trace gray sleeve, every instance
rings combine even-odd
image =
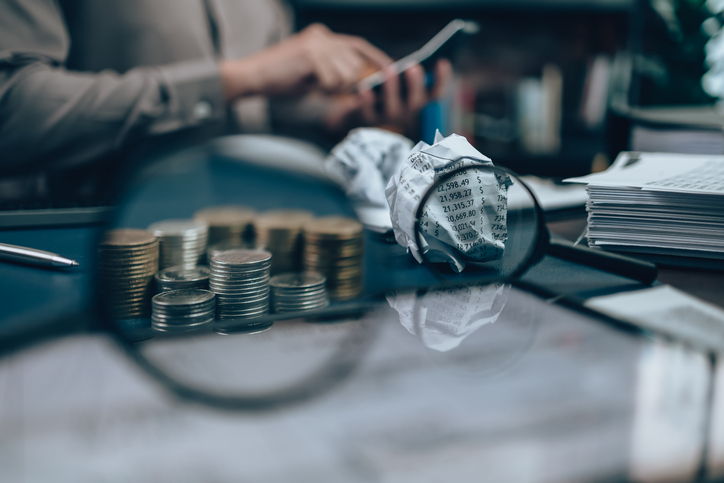
[[[68,71],[64,67],[69,45],[68,34],[56,0],[0,0],[0,169],[47,162],[64,166],[82,163],[112,152],[135,140],[146,136],[166,133],[219,120],[226,114],[218,68],[212,59],[190,61],[162,66],[137,68],[120,75],[114,72],[87,73]]]

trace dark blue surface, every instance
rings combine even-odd
[[[80,227],[78,228],[58,228],[7,230],[0,231],[0,242],[46,250],[76,260],[80,266],[63,269],[47,268],[0,261],[0,298],[2,302],[0,312],[0,337],[16,336],[24,334],[42,336],[49,326],[56,326],[59,321],[71,325],[74,321],[86,325],[91,314],[92,308],[91,277],[93,268],[93,245],[98,234],[98,228]]]

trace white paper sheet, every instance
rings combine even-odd
[[[584,303],[586,307],[629,322],[650,330],[669,335],[700,348],[717,351],[724,351],[724,310],[670,286],[664,285],[641,290],[591,298]]]
[[[434,144],[430,146],[422,142],[415,146],[397,174],[391,178],[386,190],[395,237],[399,244],[409,249],[417,261],[422,263],[424,253],[431,262],[449,262],[452,268],[459,272],[465,269],[465,260],[492,261],[500,259],[504,251],[504,243],[507,238],[507,189],[511,182],[508,177],[480,170],[465,170],[445,180],[428,199],[418,224],[417,213],[423,198],[441,177],[459,168],[482,166],[492,166],[492,161],[470,145],[464,137],[453,134],[444,138],[438,131]],[[421,247],[417,246],[415,231],[421,229]]]
[[[590,186],[632,187],[646,190],[665,191],[683,193],[703,193],[724,194],[724,156],[678,154],[662,153],[638,153],[630,152],[621,154],[610,168],[606,171],[585,176],[565,179],[565,182],[586,183]]]

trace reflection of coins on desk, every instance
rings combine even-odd
[[[148,228],[160,241],[160,269],[177,266],[182,266],[189,269],[199,264],[205,252],[208,238],[208,226],[201,221],[187,220],[164,220],[150,224]]]
[[[211,259],[211,271],[209,281],[210,288],[216,295],[217,319],[252,319],[268,314],[269,310],[269,284],[272,256],[269,252],[261,250],[231,250],[219,253]]]
[[[159,243],[155,236],[146,230],[132,229],[116,229],[106,232],[98,245],[98,266],[101,282],[100,288],[112,317],[119,319],[127,319],[148,317],[151,312],[150,300],[153,295],[153,277],[158,270],[159,254]]]
[[[272,274],[294,271],[298,271],[301,267],[301,232],[303,224],[314,217],[313,213],[306,210],[294,210],[290,209],[267,211],[256,216],[254,223],[254,229],[256,233],[256,244],[273,254]]]
[[[204,208],[198,211],[194,214],[194,219],[205,223],[209,226],[208,237],[208,244],[210,245],[225,241],[243,243],[250,239],[251,235],[252,223],[256,212],[251,208],[243,206],[233,205],[222,205]]]
[[[362,225],[355,220],[337,216],[330,216],[312,220],[304,224],[303,232],[304,240],[303,261],[304,269],[325,275],[327,279],[326,285],[329,298],[333,300],[347,300],[355,298],[361,294],[363,286],[364,242],[364,233]]]
[[[210,269],[205,266],[198,266],[191,269],[187,269],[183,267],[170,267],[163,270],[155,275],[156,289],[159,293],[164,291],[188,289],[197,289],[208,290],[208,286],[210,273]]]
[[[272,310],[277,313],[304,310],[309,310],[323,308],[329,305],[326,289],[326,277],[318,273],[312,272],[293,272],[275,275],[270,280]]]
[[[155,295],[152,300],[152,328],[158,331],[167,332],[179,332],[199,329],[211,326],[215,319],[215,295],[209,290],[187,289],[185,290],[172,290]]]

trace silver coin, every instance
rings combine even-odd
[[[196,304],[165,305],[157,301],[152,301],[154,308],[161,313],[172,314],[183,313],[183,314],[195,312],[201,312],[205,310],[211,310],[216,304],[215,296],[214,298],[208,301]]]
[[[217,265],[216,266],[212,260],[211,267],[211,276],[214,276],[218,278],[235,278],[233,277],[246,278],[256,276],[262,276],[270,273],[270,264],[256,266],[252,268],[248,267],[221,267]]]
[[[223,291],[230,290],[234,291],[247,290],[251,290],[261,288],[268,288],[269,286],[267,280],[261,280],[257,281],[242,282],[237,281],[222,283],[215,281],[210,281],[210,287],[214,290]]]
[[[267,282],[259,282],[251,284],[232,284],[222,285],[211,283],[209,288],[216,293],[249,293],[258,292],[263,290],[269,292],[269,287]]]
[[[238,265],[249,266],[249,267],[268,264],[270,261],[272,256],[269,252],[262,250],[250,250],[240,249],[238,250],[230,250],[221,253],[212,258],[212,264],[225,266],[229,265],[233,266]]]
[[[311,297],[317,295],[326,293],[326,289],[323,285],[323,287],[317,287],[303,290],[299,290],[291,291],[293,290],[282,291],[277,289],[273,287],[271,289],[272,293],[277,296],[286,298],[301,297]]]
[[[267,303],[269,299],[268,295],[262,295],[251,297],[246,298],[234,297],[229,297],[221,295],[217,295],[217,305],[222,305],[227,306],[235,304],[242,305],[246,305],[262,303]]]
[[[191,321],[198,319],[203,317],[214,316],[216,311],[214,306],[211,310],[207,310],[202,312],[187,314],[175,314],[171,315],[158,312],[154,310],[152,316],[161,320],[168,321],[169,323],[174,322],[183,323],[184,320]]]
[[[148,227],[148,231],[157,236],[161,235],[182,236],[189,232],[202,232],[208,230],[208,225],[205,223],[197,220],[187,219],[170,219],[153,223]]]
[[[217,318],[230,317],[234,316],[237,317],[254,317],[268,314],[270,313],[270,309],[269,305],[264,307],[260,307],[245,309],[237,309],[217,310],[216,315]]]
[[[216,306],[218,310],[231,310],[252,309],[270,305],[268,299],[257,299],[255,300],[242,301],[236,300],[224,300],[219,302]]]
[[[284,273],[273,276],[270,281],[270,285],[274,287],[287,288],[298,288],[322,285],[326,282],[326,277],[316,272],[293,272],[289,273]]]
[[[301,299],[291,300],[275,298],[271,298],[273,305],[291,305],[310,304],[321,303],[329,299],[326,295],[325,296],[312,299]]]
[[[273,307],[300,307],[315,306],[327,304],[330,301],[326,298],[319,300],[315,301],[295,302],[296,303],[277,302],[273,303]]]
[[[163,270],[156,274],[156,281],[161,282],[192,282],[208,280],[210,273],[209,267],[199,266],[192,269],[186,269],[182,267],[170,267]]]
[[[244,319],[242,320],[256,319],[268,316],[269,312],[267,311],[262,313],[254,314],[233,314],[217,315],[216,321],[227,321],[233,319]]]
[[[298,312],[314,310],[325,308],[329,306],[329,302],[313,306],[295,307],[276,307],[278,306],[273,307],[273,312],[278,313]]]
[[[215,296],[213,292],[206,290],[174,290],[155,295],[152,300],[155,305],[194,305],[206,303],[214,299]]]
[[[154,306],[152,309],[153,316],[160,319],[172,321],[175,320],[192,320],[201,317],[207,316],[215,313],[216,310],[216,306],[209,307],[201,311],[190,311],[187,313],[182,312],[178,313],[176,312],[170,313],[159,311],[157,307]]]
[[[174,333],[200,330],[207,327],[211,327],[215,321],[215,317],[212,316],[198,321],[191,324],[175,325],[177,324],[169,324],[152,319],[151,329],[161,332]]]
[[[325,295],[325,297],[318,298],[313,300],[297,300],[293,301],[283,300],[273,300],[273,305],[278,306],[293,306],[312,305],[326,302],[328,299]]]
[[[198,282],[182,282],[156,283],[157,292],[162,292],[174,290],[189,290],[196,289],[209,290],[208,281],[202,281]]]

